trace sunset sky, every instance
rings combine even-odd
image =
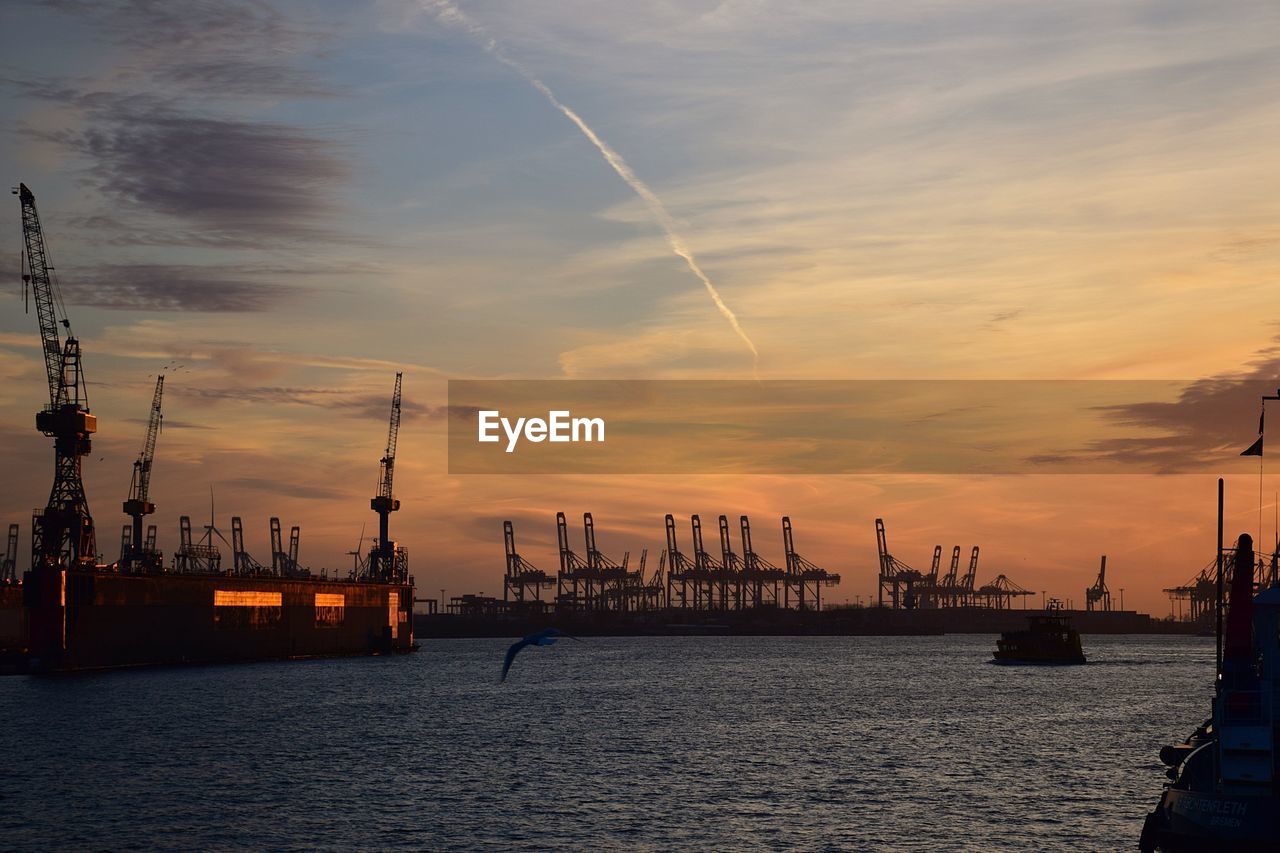
[[[104,556],[117,557],[123,502],[157,371],[172,362],[152,489],[164,551],[173,552],[180,513],[205,523],[212,485],[221,529],[243,515],[250,552],[267,559],[267,517],[302,526],[302,563],[346,568],[374,495],[394,372],[405,371],[393,534],[408,550],[421,595],[501,592],[503,518],[514,519],[522,553],[545,570],[554,568],[554,512],[592,512],[605,553],[660,549],[663,514],[752,515],[758,550],[780,562],[779,516],[791,515],[800,552],[845,578],[831,600],[875,595],[875,517],[884,516],[895,557],[925,569],[935,544],[981,545],[980,583],[1002,572],[1028,588],[1081,602],[1102,553],[1127,607],[1167,614],[1162,588],[1191,578],[1213,555],[1215,477],[1228,474],[1228,532],[1258,531],[1258,465],[1234,456],[1255,438],[1256,399],[1280,384],[1280,157],[1280,8],[1273,2],[718,2],[198,3],[56,1],[0,7],[0,163],[34,190],[74,330],[80,338],[99,432],[84,474]],[[1195,383],[1181,400],[1122,413],[1155,432],[1139,450],[1161,457],[1150,475],[449,476],[445,448],[447,379],[748,379],[1176,379]],[[8,198],[0,260],[12,283],[0,300],[0,522],[21,522],[26,562],[31,509],[45,503],[52,474],[52,444],[32,427],[46,392],[35,316],[21,310],[19,202]],[[687,248],[758,351],[758,362],[685,260],[673,253],[673,239]],[[667,210],[666,222],[588,137],[587,128]],[[1278,478],[1264,482],[1263,542],[1271,543]]]

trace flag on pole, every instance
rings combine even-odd
[[[1243,456],[1252,456],[1263,457],[1263,451],[1264,432],[1265,412],[1265,399],[1260,414],[1258,431],[1259,436],[1255,442],[1248,448],[1239,455]]]

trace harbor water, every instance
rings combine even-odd
[[[0,679],[0,742],[6,765],[0,790],[0,834],[9,849],[154,848],[676,849],[1135,850],[1144,815],[1157,801],[1164,776],[1157,749],[1188,734],[1209,712],[1214,650],[1211,638],[1085,636],[1086,667],[993,667],[994,636],[929,637],[593,638],[522,651],[506,683],[497,681],[508,640],[425,641],[417,655],[126,671],[53,677]]]

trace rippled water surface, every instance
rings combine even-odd
[[[913,638],[602,638],[523,651],[505,685],[496,682],[507,640],[425,641],[413,656],[118,672],[84,676],[0,679],[4,771],[0,788],[0,837],[8,849],[157,847],[380,848],[920,849],[1134,850],[1142,822],[1161,790],[1158,746],[1188,733],[1209,711],[1213,641],[1195,638],[1086,637],[1087,667],[1007,668],[987,664],[994,636]]]

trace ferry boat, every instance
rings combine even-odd
[[[1028,617],[1028,629],[1003,633],[993,656],[992,663],[1007,665],[1073,665],[1086,663],[1078,631],[1071,624],[1070,617],[1060,612],[1054,607]]]
[[[1139,844],[1142,851],[1227,850],[1235,851],[1280,850],[1280,791],[1277,787],[1276,698],[1280,693],[1280,646],[1280,589],[1273,585],[1254,595],[1254,555],[1252,537],[1243,533],[1236,543],[1224,633],[1220,630],[1216,688],[1211,717],[1181,744],[1166,746],[1160,752],[1170,778],[1155,809],[1146,817]],[[1219,600],[1219,626],[1223,624]]]

